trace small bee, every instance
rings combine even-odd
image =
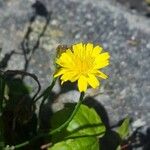
[[[58,47],[56,49],[57,53],[57,57],[60,57],[61,54],[65,52],[66,52],[66,50],[70,49],[72,52],[72,46],[64,45],[58,45]]]

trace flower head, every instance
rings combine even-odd
[[[88,89],[87,88],[89,84],[92,88],[97,88],[99,85],[100,84],[98,79],[96,78],[98,77],[104,79],[106,79],[108,76],[102,72],[101,73],[100,69],[105,67],[109,65],[109,60],[110,56],[108,52],[104,52],[102,53],[103,48],[100,46],[95,46],[91,43],[83,44],[84,43],[80,43],[72,45],[72,48],[68,49],[66,49],[66,51],[61,54],[59,58],[57,58],[56,62],[60,67],[54,75],[54,77],[62,76],[60,78],[62,82],[61,81],[62,84],[67,81],[75,82],[76,80],[78,83],[78,88],[80,92],[84,92]]]

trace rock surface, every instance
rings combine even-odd
[[[81,41],[86,42],[93,42],[96,44],[100,44],[111,53],[111,65],[104,71],[110,76],[108,80],[102,82],[101,90],[89,90],[86,95],[94,96],[105,108],[108,114],[111,124],[114,124],[128,115],[133,118],[134,121],[141,119],[143,124],[148,126],[150,123],[150,71],[149,67],[150,61],[150,20],[143,16],[135,12],[131,11],[127,8],[117,3],[117,4],[109,0],[82,0],[41,0],[38,3],[32,0],[8,0],[6,1],[0,0],[0,47],[2,50],[0,53],[0,63],[7,55],[9,59],[4,63],[0,65],[1,69],[26,69],[28,72],[35,73],[38,77],[43,87],[49,85],[54,69],[53,61],[56,53],[56,47],[60,44],[70,44]],[[53,105],[58,108],[61,108],[63,102],[77,101],[79,94],[77,91],[73,90],[58,96],[58,102]],[[54,89],[57,93],[60,89],[59,84]],[[42,10],[38,7],[38,5],[42,6]]]

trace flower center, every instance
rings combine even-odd
[[[85,75],[86,76],[89,72],[90,74],[91,69],[93,68],[93,64],[94,60],[93,58],[88,58],[80,59],[82,58],[77,58],[76,61],[76,68],[79,74],[81,75]]]

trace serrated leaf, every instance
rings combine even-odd
[[[100,118],[96,112],[93,108],[90,108],[84,105],[81,105],[78,111],[72,120],[67,127],[58,134],[52,136],[52,140],[55,144],[56,142],[63,141],[69,143],[69,146],[73,148],[74,143],[78,144],[83,143],[83,147],[84,147],[84,143],[86,148],[86,146],[87,143],[91,144],[90,143],[91,138],[97,139],[97,137],[102,137],[104,134],[106,129]],[[70,106],[66,107],[62,110],[56,113],[52,119],[52,128],[55,129],[67,120],[71,114],[74,108],[74,105],[68,105]],[[82,140],[86,140],[88,142],[86,143],[82,142]],[[73,139],[72,138],[74,139],[73,142],[67,141],[69,140]],[[82,138],[85,137],[86,139]],[[59,146],[58,144],[57,148]],[[93,149],[96,150],[98,149]],[[76,148],[75,150],[77,150]]]
[[[123,139],[128,136],[129,132],[129,127],[130,119],[128,118],[126,118],[123,122],[121,126],[117,129],[117,133],[120,135],[121,139]]]
[[[86,150],[84,149],[89,150],[100,150],[99,145],[98,139],[95,137],[79,137],[81,138],[71,139],[70,139],[57,143],[53,146],[48,149],[49,150]]]

